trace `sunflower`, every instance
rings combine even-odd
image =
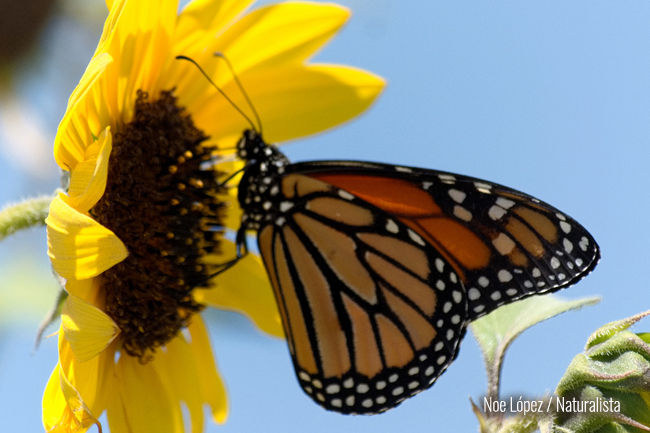
[[[345,121],[364,111],[382,90],[384,81],[368,73],[343,66],[307,64],[310,56],[338,31],[350,14],[338,5],[295,2],[262,7],[245,15],[250,0],[195,0],[177,14],[178,2],[170,0],[108,0],[109,14],[97,49],[71,98],[55,138],[54,155],[59,166],[71,174],[67,194],[61,193],[52,201],[47,222],[48,250],[55,272],[62,277],[68,294],[58,338],[59,358],[43,396],[43,421],[46,431],[68,432],[85,431],[106,411],[111,432],[178,432],[188,423],[194,433],[203,430],[203,405],[209,405],[214,422],[224,422],[227,415],[227,396],[213,357],[201,310],[208,306],[235,310],[247,315],[263,332],[282,337],[283,333],[271,289],[260,258],[251,253],[226,272],[211,278],[218,268],[236,255],[234,245],[222,236],[225,229],[238,229],[241,212],[236,202],[236,182],[228,181],[228,189],[220,182],[242,167],[242,162],[225,162],[253,114],[224,59],[213,55],[219,51],[229,60],[263,122],[265,138],[275,142],[315,133]],[[180,55],[192,58],[234,102],[230,104],[192,63],[175,59]],[[182,403],[187,407],[191,420],[182,420]]]

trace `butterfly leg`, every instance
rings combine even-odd
[[[215,265],[218,269],[218,270],[210,275],[207,279],[211,279],[217,276],[226,271],[238,263],[238,261],[244,258],[249,252],[247,244],[246,231],[244,227],[240,227],[237,233],[236,238],[236,251],[237,253],[235,258],[226,262],[221,264]]]

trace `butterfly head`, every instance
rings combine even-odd
[[[272,156],[274,148],[267,144],[260,133],[253,129],[248,129],[244,131],[237,145],[237,156],[250,164],[258,164]]]

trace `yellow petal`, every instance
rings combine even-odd
[[[165,378],[175,399],[184,401],[190,413],[191,419],[192,431],[198,433],[203,431],[203,407],[206,402],[211,406],[214,420],[218,422],[224,422],[227,412],[227,398],[225,389],[216,369],[215,363],[205,327],[200,316],[194,315],[188,330],[190,335],[189,341],[185,339],[185,334],[181,333],[165,345],[165,351],[156,354],[154,365],[160,377]]]
[[[96,276],[125,259],[128,255],[126,248],[116,235],[89,217],[78,212],[66,202],[67,197],[61,193],[52,201],[47,219],[48,251],[54,269],[58,274],[67,279],[84,279]]]
[[[245,16],[216,37],[213,33],[203,43],[174,47],[174,54],[181,54],[190,57],[200,64],[209,77],[223,89],[233,82],[233,76],[222,59],[213,57],[215,51],[223,52],[233,65],[239,76],[257,70],[300,64],[332,37],[348,18],[350,11],[337,5],[300,2],[294,2],[266,6],[258,9]],[[196,67],[184,61],[177,61],[172,63],[164,78],[169,87],[175,86],[179,97],[179,103],[194,112],[190,105],[201,106],[205,101],[216,97],[222,99],[205,79],[201,78]],[[235,88],[227,92],[242,109],[252,118],[252,114],[238,89]]]
[[[108,396],[107,379],[112,377],[113,371],[113,360],[117,346],[117,341],[113,342],[109,347],[97,356],[83,363],[79,362],[71,347],[70,342],[66,339],[64,330],[62,325],[59,335],[58,347],[59,351],[59,356],[60,374],[65,376],[66,379],[79,395],[84,404],[88,408],[97,416],[102,413],[105,408],[106,400]]]
[[[87,105],[94,96],[92,89],[103,75],[107,67],[113,60],[111,56],[104,53],[93,57],[82,78],[70,97],[67,110],[59,125],[54,144],[54,154],[56,161],[61,168],[69,171],[74,169],[78,163],[84,159],[86,147],[94,141],[93,133],[99,134],[100,130],[93,131],[88,123],[81,122],[81,126],[76,121],[79,116],[83,117],[86,110]]]
[[[176,337],[165,345],[165,351],[161,353],[157,353],[154,365],[160,377],[167,379],[170,388],[175,399],[184,401],[189,411],[191,420],[192,432],[202,432],[204,422],[203,407],[204,401],[201,391],[200,393],[202,379],[199,375],[194,360],[190,351],[190,345],[185,340],[181,332]]]
[[[58,362],[50,377],[46,386],[42,401],[42,420],[45,431],[50,432],[68,432],[73,431],[76,427],[76,420],[72,412],[69,408],[63,394],[60,383],[59,370]]]
[[[111,318],[102,311],[89,303],[73,295],[69,295],[62,311],[61,319],[65,337],[68,341],[72,350],[80,362],[84,362],[93,358],[105,349],[117,336],[120,331],[118,327]]]
[[[227,194],[219,194],[219,200],[228,206],[227,212],[225,212],[225,217],[222,222],[224,226],[230,229],[235,230],[240,229],[242,213],[238,199],[238,186],[243,172],[241,172],[245,163],[239,159],[234,161],[222,162],[217,165],[216,170],[222,175],[218,176],[218,182],[223,182],[229,177],[234,176],[226,182]],[[232,175],[239,172],[237,175]]]
[[[115,59],[114,64],[109,67],[104,78],[106,85],[105,93],[112,112],[112,120],[127,123],[132,119],[138,89],[157,97],[160,90],[159,85],[160,73],[166,63],[170,61],[171,45],[177,19],[177,1],[165,0],[150,0],[148,1],[127,1],[114,28],[112,38],[105,48]]]
[[[255,0],[224,0],[220,1],[208,0],[193,0],[185,7],[179,17],[176,30],[175,39],[174,52],[180,54],[191,56],[192,53],[184,50],[201,50],[206,47],[208,42],[214,39],[216,34],[232,20],[251,4]]]
[[[350,14],[349,10],[338,5],[301,2],[287,2],[262,7],[250,13],[234,24],[219,37],[210,48],[209,52],[219,51],[224,53],[241,74],[252,69],[275,67],[292,63],[301,63],[331,38],[347,20]]]
[[[110,43],[112,38],[115,33],[115,29],[119,21],[122,12],[128,0],[106,0],[107,7],[109,11],[109,15],[106,20],[104,25],[103,30],[95,55],[105,52],[106,46]]]
[[[174,433],[184,431],[182,417],[179,402],[159,374],[155,367],[156,359],[145,364],[141,364],[138,358],[122,355],[115,369],[114,383],[117,394],[108,402],[109,406],[107,413],[111,432],[143,432]]]
[[[204,399],[211,407],[213,420],[218,423],[225,423],[228,412],[227,392],[219,374],[217,368],[212,352],[207,330],[203,321],[200,316],[196,315],[190,325],[189,330],[191,337],[190,349],[196,366],[196,370],[201,380],[200,382],[202,394]]]
[[[98,421],[87,406],[78,391],[74,388],[59,368],[59,378],[62,392],[68,407],[72,413],[78,429],[91,427],[94,424],[99,427],[99,423]]]
[[[111,125],[111,106],[105,93],[107,76],[111,75],[109,66],[113,63],[114,57],[106,52],[112,43],[119,22],[127,0],[119,0],[111,2],[107,2],[110,12],[104,25],[103,32],[96,51],[79,83],[70,97],[64,118],[60,122],[55,140],[54,151],[55,158],[60,167],[69,171],[73,170],[78,162],[83,160],[85,150],[106,127]]]
[[[59,361],[50,378],[46,387],[43,398],[43,423],[47,432],[84,432],[89,427],[96,422],[96,416],[102,413],[105,408],[104,402],[110,392],[110,388],[105,379],[112,374],[111,365],[114,349],[109,358],[101,355],[86,363],[78,364],[67,341],[63,336],[63,332],[59,332]]]
[[[68,193],[70,198],[69,204],[82,213],[86,213],[97,203],[104,193],[107,179],[109,158],[112,148],[112,135],[110,131],[110,127],[107,127],[96,141],[87,148],[84,160],[78,164],[71,174],[70,185]]]
[[[246,315],[262,330],[275,336],[284,337],[281,321],[275,298],[263,263],[259,256],[251,253],[238,261],[234,267],[220,274],[211,281],[213,288],[208,290],[196,290],[196,297],[199,302],[206,303],[213,307],[237,311]],[[236,256],[234,243],[222,239],[222,247],[223,253],[219,258],[209,258],[216,263],[222,263]]]
[[[384,88],[385,82],[380,78],[367,72],[352,68],[321,65],[315,65],[307,67],[296,66],[243,75],[239,77],[261,118],[265,138],[270,144],[320,132],[349,120],[360,114],[368,108]],[[241,135],[246,126],[246,122],[232,106],[219,97],[215,97],[199,110],[193,110],[195,123],[209,135],[218,140],[225,146],[233,145]],[[229,86],[224,89],[230,95],[237,90]],[[219,119],[218,123],[213,119]]]
[[[97,278],[93,278],[89,279],[79,280],[70,279],[65,282],[65,290],[71,295],[78,297],[97,306],[97,301],[96,303],[101,286]]]

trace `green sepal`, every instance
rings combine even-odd
[[[627,329],[650,312],[646,312],[626,319],[606,324],[600,328],[589,337],[585,352],[576,356],[571,363],[555,391],[559,399],[591,402],[601,399],[617,402],[619,411],[606,411],[596,412],[589,410],[578,412],[566,412],[558,409],[555,431],[577,433],[641,432],[650,430],[650,346],[648,342],[650,334],[646,333],[636,334]]]

